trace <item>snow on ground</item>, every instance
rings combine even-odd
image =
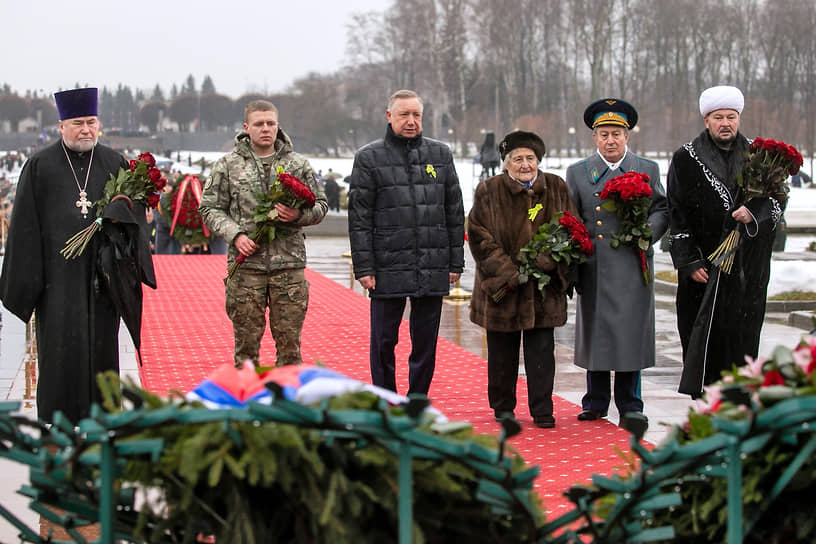
[[[771,280],[769,284],[769,295],[795,289],[804,290],[816,290],[816,259],[808,260],[785,260],[775,259],[772,263]],[[816,227],[816,189],[804,188],[791,188],[787,210],[792,223],[802,223]],[[184,173],[201,174],[201,167],[195,163],[203,157],[208,164],[223,156],[224,152],[200,152],[183,150],[173,154],[174,158],[160,157],[156,160],[165,160],[173,163],[172,168]],[[470,209],[481,166],[470,159],[455,159],[455,165],[462,189],[465,213]],[[322,171],[323,175],[330,169],[341,176],[338,181],[343,182],[344,178],[350,174],[353,166],[353,157],[307,157],[315,171]],[[565,177],[567,166],[579,159],[545,157],[541,166],[543,170]],[[801,252],[815,239],[815,235],[789,235],[786,244],[786,253]],[[665,177],[668,167],[668,159],[657,159],[665,185]],[[179,162],[172,160],[179,157],[183,159]],[[11,177],[16,180],[16,174]]]

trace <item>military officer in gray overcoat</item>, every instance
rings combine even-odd
[[[646,284],[637,253],[629,246],[611,247],[612,234],[621,228],[615,212],[604,210],[600,196],[606,183],[619,175],[633,171],[647,174],[651,180],[652,200],[648,220],[652,228],[652,244],[662,237],[669,225],[666,195],[656,163],[634,154],[628,148],[629,131],[635,127],[638,119],[637,110],[627,102],[617,99],[603,99],[590,104],[584,112],[584,122],[591,131],[597,149],[596,153],[570,166],[566,174],[566,180],[576,206],[595,246],[594,255],[579,267],[576,287],[578,291],[574,363],[587,371],[587,391],[582,400],[582,410],[578,416],[581,421],[595,420],[606,416],[611,398],[611,372],[615,371],[614,400],[621,416],[620,425],[633,431],[644,430],[648,424],[640,394],[640,370],[655,366],[655,309],[653,283]],[[653,246],[646,251],[649,274],[653,273]]]

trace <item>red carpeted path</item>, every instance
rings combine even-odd
[[[232,326],[224,311],[225,256],[155,256],[154,261],[159,289],[145,289],[142,341],[143,366],[140,371],[142,384],[146,389],[163,395],[172,389],[186,392],[202,380],[218,365],[232,362]],[[527,462],[539,465],[542,472],[536,484],[550,516],[563,514],[570,506],[560,494],[574,483],[587,482],[592,473],[612,474],[613,468],[623,465],[613,446],[628,452],[629,434],[608,421],[580,422],[576,421],[577,406],[558,397],[554,398],[557,426],[553,429],[539,429],[533,425],[527,406],[526,385],[520,378],[516,414],[525,430],[511,441]],[[304,362],[320,362],[355,379],[369,382],[368,355],[369,327],[368,301],[365,297],[311,270],[306,270],[310,286],[310,304],[303,332],[302,350]],[[496,434],[500,431],[487,402],[486,361],[449,341],[439,338],[437,364],[430,395],[434,405],[451,419],[470,421],[477,432]],[[410,349],[409,334],[404,321],[397,350],[397,384],[403,394],[407,388],[407,359]],[[261,348],[261,364],[274,364],[274,343],[267,329]]]

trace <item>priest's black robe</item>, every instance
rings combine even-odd
[[[93,207],[84,219],[78,206],[79,192],[61,141],[34,154],[24,165],[18,184],[0,281],[0,299],[11,312],[26,323],[35,311],[39,377],[37,385],[38,418],[51,422],[57,409],[74,422],[88,415],[90,404],[100,401],[96,380],[97,373],[109,370],[118,371],[118,334],[120,317],[115,304],[97,270],[99,248],[106,242],[104,231],[96,234],[80,257],[66,260],[60,253],[67,239],[90,224],[97,216]],[[121,167],[128,166],[123,156],[102,144],[94,148],[87,186],[87,198],[92,202],[101,198],[106,181]],[[68,150],[79,184],[83,186],[90,159],[90,152],[78,153]],[[142,260],[144,282],[155,287],[152,265],[147,254],[148,261]],[[145,255],[147,241],[139,239],[140,254]],[[145,208],[140,208],[143,223]]]
[[[776,226],[784,210],[786,196],[754,198],[745,205],[756,220],[746,225],[739,224],[730,216],[741,201],[737,181],[750,142],[739,133],[731,150],[726,152],[716,146],[706,130],[693,141],[684,145],[673,156],[667,178],[667,189],[670,213],[671,256],[678,271],[678,286],[676,300],[678,327],[683,350],[684,365],[679,392],[698,396],[703,387],[720,379],[722,371],[745,364],[745,356],[757,357],[766,303],[767,287],[770,274],[770,261]],[[737,225],[742,233],[731,273],[727,274],[711,264],[708,257]],[[706,284],[693,281],[689,275],[701,267],[708,269],[709,278]]]

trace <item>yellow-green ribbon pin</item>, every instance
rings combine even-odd
[[[541,203],[537,203],[535,207],[528,209],[528,214],[530,221],[534,221],[538,213],[543,207]]]
[[[437,178],[437,175],[434,168],[432,164],[427,164],[426,167],[425,171],[435,179]]]

